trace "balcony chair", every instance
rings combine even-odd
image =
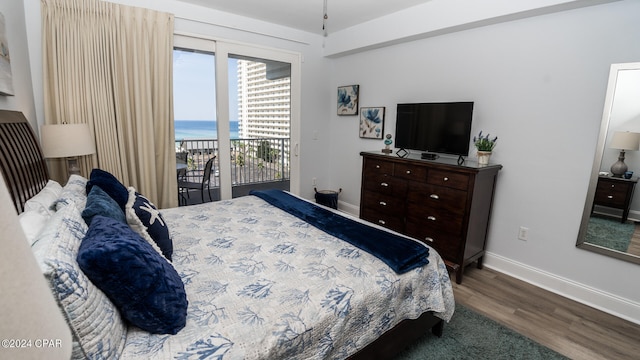
[[[186,198],[190,198],[189,193],[189,189],[200,190],[202,198],[202,203],[205,203],[204,196],[205,189],[207,190],[209,201],[212,201],[212,198],[210,190],[210,180],[212,172],[213,164],[214,160],[217,156],[212,156],[206,163],[202,172],[202,182],[196,182],[188,181],[187,177],[192,177],[193,175],[188,174],[185,168],[182,177],[180,171],[178,171],[178,183],[179,193],[181,197],[180,200],[184,200],[185,205],[187,201],[184,197],[185,192],[186,194]]]

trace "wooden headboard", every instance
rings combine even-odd
[[[17,211],[21,213],[27,200],[37,194],[47,183],[49,176],[46,163],[37,139],[29,123],[22,113],[17,111],[0,110],[0,170],[4,179]]]

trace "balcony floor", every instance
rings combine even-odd
[[[290,181],[286,180],[287,181],[281,181],[265,182],[234,186],[232,188],[232,197],[234,198],[248,195],[251,190],[262,190],[271,189],[290,190]],[[201,191],[191,189],[187,198],[185,194],[186,205],[184,202],[180,202],[180,206],[196,205],[202,203],[202,198]],[[212,201],[220,201],[219,188],[211,188],[211,195]],[[204,199],[205,202],[209,202],[209,197],[205,190]]]

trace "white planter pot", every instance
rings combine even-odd
[[[492,152],[490,151],[477,151],[478,164],[481,165],[488,165]]]

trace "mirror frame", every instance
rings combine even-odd
[[[601,124],[594,158],[592,170],[581,223],[576,244],[576,247],[634,263],[640,264],[640,256],[633,255],[604,247],[585,242],[588,223],[591,213],[600,169],[604,152],[606,139],[609,128],[610,121],[610,117],[613,107],[618,76],[620,70],[640,70],[640,62],[633,63],[611,64]]]

